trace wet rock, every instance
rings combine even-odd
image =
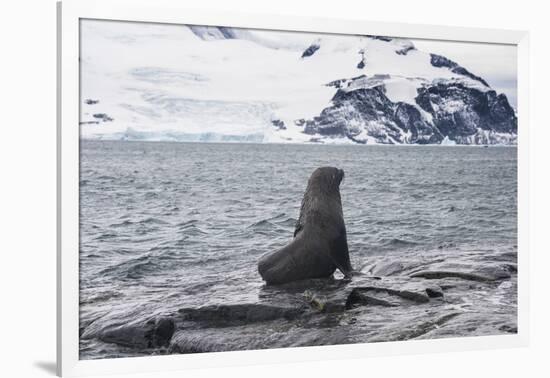
[[[295,281],[277,285],[270,285],[265,287],[263,292],[270,292],[276,294],[282,292],[288,292],[301,293],[307,290],[318,291],[334,291],[348,286],[352,281],[344,279],[335,279],[331,277],[329,278],[318,278]]]
[[[425,303],[429,302],[429,298],[427,293],[426,290],[418,289],[414,288],[416,289],[407,289],[396,291],[387,291],[391,294],[397,295],[405,299],[406,299],[419,303]]]
[[[404,340],[413,339],[423,335],[431,331],[431,330],[439,328],[447,322],[461,314],[460,312],[455,312],[446,314],[435,319],[424,322],[414,328],[401,333],[397,340]]]
[[[268,321],[283,318],[289,320],[294,319],[304,312],[305,308],[300,306],[292,307],[282,307],[274,305],[252,303],[250,304],[218,305],[212,305],[195,308],[185,308],[178,311],[183,321],[191,321],[202,324],[203,326],[216,327],[224,327],[234,325]]]
[[[164,318],[150,319],[144,323],[125,324],[107,327],[98,335],[99,340],[109,343],[114,343],[123,346],[135,348],[156,348],[168,345],[175,329],[175,324],[172,318]]]
[[[259,323],[223,328],[187,329],[177,331],[172,338],[168,351],[170,353],[191,353],[214,352],[289,347],[336,344],[342,344],[348,342],[349,338],[347,328],[339,327],[338,316],[330,314],[318,314],[311,318],[302,319],[298,322],[289,322],[281,319],[263,323]],[[295,332],[298,325],[300,332]]]
[[[516,273],[517,273],[518,270],[517,265],[518,264],[509,263],[507,264],[505,264],[505,265],[509,271],[509,272]]]
[[[429,297],[432,298],[444,297],[443,289],[439,286],[434,285],[426,288],[426,292]]]
[[[513,325],[509,325],[505,324],[507,325],[503,325],[498,328],[501,331],[509,333],[517,333],[518,331],[517,326]]]
[[[379,264],[372,268],[371,270],[374,275],[381,276],[389,276],[398,273],[402,272],[405,268],[404,264],[402,262],[398,261],[391,261],[393,262]]]
[[[430,339],[446,337],[472,336],[493,335],[497,335],[505,333],[514,333],[517,328],[515,321],[515,315],[511,316],[511,314],[486,313],[482,310],[476,313],[468,312],[458,314],[452,317],[450,315],[443,319],[445,322],[439,322],[436,327],[427,327],[426,332],[415,338],[422,339]]]
[[[405,279],[402,277],[395,277],[390,280],[386,279],[379,281],[373,281],[368,285],[361,284],[355,287],[357,290],[378,296],[384,293],[396,299],[400,298],[420,304],[429,302],[429,298],[426,289],[426,285],[420,281],[413,281]]]
[[[436,279],[449,278],[458,278],[466,280],[478,281],[482,282],[491,281],[495,279],[494,277],[473,273],[460,272],[454,271],[422,271],[413,274],[409,277],[414,278]]]
[[[346,308],[349,309],[357,305],[379,306],[388,307],[395,307],[399,305],[383,299],[382,299],[371,296],[364,292],[360,290],[354,289],[350,294],[346,302]]]
[[[510,264],[501,264],[499,265],[490,265],[484,266],[478,269],[479,273],[480,273],[489,277],[493,280],[497,280],[506,279],[510,278],[513,271],[513,268],[510,267]],[[517,273],[517,266],[516,271]]]
[[[330,293],[322,294],[316,294],[311,291],[307,290],[304,294],[305,299],[310,305],[314,309],[319,312],[330,313],[336,313],[345,311],[346,307],[346,303],[348,296],[348,291],[346,290],[338,291]]]

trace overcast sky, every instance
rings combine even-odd
[[[505,93],[512,107],[517,108],[517,47],[514,45],[456,42],[431,40],[412,40],[418,49],[427,52],[443,55],[464,67],[474,74],[479,76],[486,80],[498,93]]]

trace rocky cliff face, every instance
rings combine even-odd
[[[429,54],[429,62],[431,66],[447,70],[456,76],[449,78],[436,78],[432,80],[416,77],[397,77],[392,75],[376,74],[372,76],[363,75],[349,79],[336,80],[327,84],[337,89],[330,106],[323,109],[320,115],[305,121],[304,133],[329,138],[346,138],[356,143],[399,144],[439,144],[445,141],[460,144],[515,144],[517,139],[517,117],[504,94],[497,94],[484,79],[472,73],[457,63],[441,55]],[[411,101],[393,101],[387,96],[386,83],[393,85],[399,81],[400,90],[407,86],[414,87],[415,93]],[[393,44],[394,52],[399,55],[406,55],[416,47],[409,41],[377,36],[368,36],[368,38]],[[360,51],[362,58],[357,68],[363,69],[369,64],[365,56],[368,51],[364,49]],[[321,47],[316,44],[316,50]]]
[[[392,78],[381,78],[378,83],[366,86],[357,82],[379,79],[362,76],[345,82],[344,88],[341,81],[329,84],[338,87],[330,106],[324,109],[319,116],[305,122],[304,133],[329,137],[345,137],[357,143],[402,144],[439,144],[445,140],[453,141],[459,144],[515,144],[517,136],[517,117],[504,94],[499,95],[493,90],[483,90],[468,86],[458,80],[441,80],[430,83],[423,83],[417,91],[414,105],[402,101],[394,102],[387,97],[384,81]]]

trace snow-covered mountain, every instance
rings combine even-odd
[[[517,118],[505,95],[496,93],[485,80],[445,57],[417,50],[410,40],[372,36],[349,36],[237,29],[233,28],[133,23],[85,20],[81,26],[81,137],[87,138],[145,140],[312,143],[456,144],[515,144],[517,139]]]

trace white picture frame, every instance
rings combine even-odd
[[[529,35],[524,31],[484,29],[315,18],[261,14],[251,14],[187,9],[177,1],[159,0],[114,0],[107,2],[89,2],[82,0],[68,0],[58,4],[58,22],[57,155],[58,174],[57,181],[58,210],[57,219],[57,371],[60,376],[73,376],[178,370],[207,367],[237,366],[281,362],[359,358],[373,356],[472,350],[524,346],[528,344],[529,325],[528,218],[528,165],[529,161],[528,74]],[[518,255],[518,333],[511,335],[396,342],[263,350],[91,360],[79,360],[79,127],[79,19],[96,19],[222,26],[346,34],[385,35],[410,38],[506,44],[516,45],[518,57]]]

